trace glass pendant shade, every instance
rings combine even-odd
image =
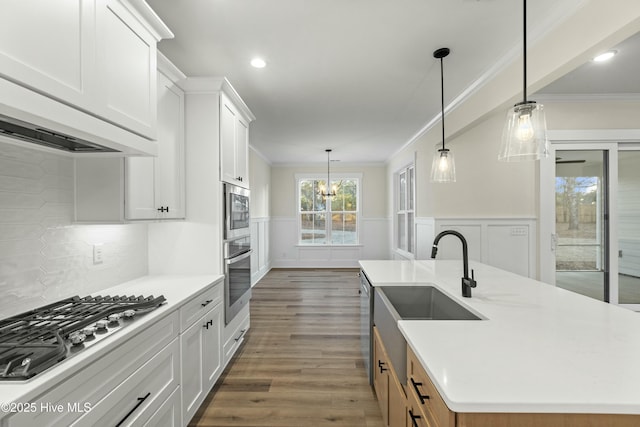
[[[513,162],[514,161],[526,161],[537,160],[548,156],[549,148],[546,132],[546,121],[543,106],[534,102],[531,101],[518,104],[508,111],[505,126],[503,130],[501,147],[498,158],[501,161]]]
[[[454,182],[456,181],[454,153],[447,149],[440,148],[440,145],[438,144],[433,158],[431,176],[431,182],[440,183]]]

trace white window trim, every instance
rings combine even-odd
[[[323,244],[315,243],[302,243],[300,239],[301,233],[300,206],[300,190],[299,185],[301,180],[310,179],[318,180],[319,179],[326,179],[326,174],[319,172],[317,173],[298,173],[294,174],[295,182],[294,187],[296,204],[295,206],[297,230],[297,242],[296,246],[301,247],[318,247],[322,248],[337,247],[355,247],[362,246],[360,238],[360,233],[362,217],[362,212],[361,208],[362,200],[362,185],[363,187],[362,173],[331,172],[331,179],[358,179],[357,194],[357,210],[355,211],[357,216],[356,231],[356,243],[348,244],[341,244],[327,243]]]
[[[415,224],[416,214],[417,195],[416,186],[416,161],[405,164],[394,172],[393,201],[393,250],[404,258],[415,259],[416,255],[415,253],[417,249]],[[409,170],[411,168],[413,168],[413,179],[412,183],[413,187],[413,216],[414,220],[413,231],[413,252],[407,251],[398,247],[399,234],[398,233],[398,217],[400,204],[399,195],[399,190],[400,174]],[[409,210],[406,208],[405,212]]]

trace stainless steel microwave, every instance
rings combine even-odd
[[[224,210],[225,214],[224,229],[224,239],[227,240],[250,235],[250,190],[230,184],[224,183]]]

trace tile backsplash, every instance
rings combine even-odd
[[[0,142],[0,296],[0,319],[71,296],[89,294],[147,274],[148,270],[147,224],[89,225],[73,225],[74,199],[73,158],[66,156]],[[94,245],[102,245],[103,262],[95,265],[93,259]]]

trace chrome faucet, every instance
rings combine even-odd
[[[462,241],[463,261],[463,272],[464,276],[462,278],[462,297],[472,297],[471,288],[476,288],[477,284],[474,278],[474,270],[471,271],[471,278],[468,277],[468,253],[466,240],[462,234],[453,230],[445,230],[437,235],[433,243],[431,254],[431,258],[435,259],[438,249],[438,244],[441,238],[447,235],[452,235],[457,237]]]

